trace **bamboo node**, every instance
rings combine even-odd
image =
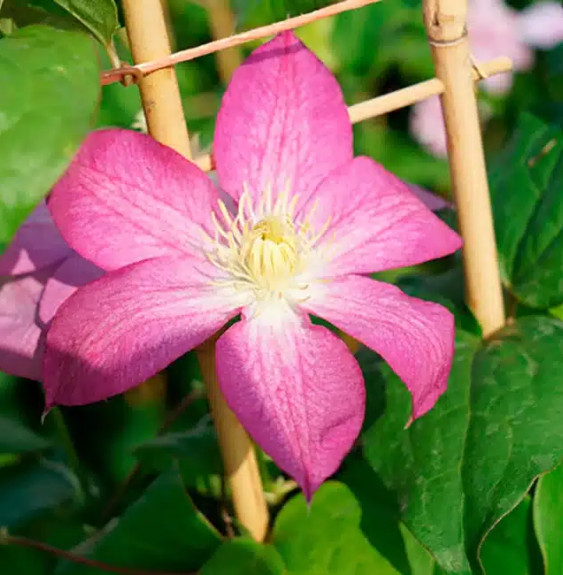
[[[428,36],[428,41],[430,45],[438,47],[444,47],[455,46],[461,43],[467,38],[468,34],[465,28],[462,35],[452,40],[445,40],[433,39]]]

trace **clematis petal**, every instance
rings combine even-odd
[[[406,385],[412,396],[414,418],[420,417],[433,407],[439,397],[446,389],[454,351],[454,319],[452,314],[443,306],[408,296],[396,287],[361,276],[347,276],[314,285],[309,298],[303,305],[307,311],[325,319],[343,331],[380,354]]]
[[[152,376],[176,359],[211,336],[227,321],[238,313],[240,305],[235,297],[231,297],[216,286],[211,285],[207,270],[202,263],[194,259],[163,257],[137,263],[108,273],[101,278],[77,290],[60,308],[53,320],[47,338],[43,372],[47,409],[56,404],[79,405],[94,402],[125,391]]]
[[[0,276],[13,276],[26,274],[49,267],[65,258],[72,250],[61,236],[47,209],[46,203],[42,200],[18,230],[9,246],[0,257]]]
[[[39,306],[39,318],[44,325],[48,324],[64,301],[70,297],[78,288],[87,284],[97,279],[103,275],[103,270],[73,252],[63,263],[58,266],[53,275],[49,277],[45,285],[41,298]]]
[[[48,273],[44,270],[27,276],[17,278],[0,284],[0,370],[10,374],[35,380],[39,380],[41,375],[41,361],[43,350],[43,331],[42,326],[37,316],[37,309]]]
[[[250,434],[281,468],[297,480],[308,499],[325,479],[334,473],[358,436],[364,416],[365,393],[362,376],[359,366],[342,341],[324,327],[310,325],[308,318],[301,319],[288,310],[282,321],[272,322],[266,315],[239,322],[227,330],[217,342],[216,355],[218,380],[227,402]]]
[[[335,78],[322,62],[291,32],[284,32],[259,48],[237,69],[225,94],[217,119],[214,143],[214,156],[221,187],[238,201],[246,184],[255,201],[260,198],[265,190],[271,186],[273,199],[289,186],[290,193],[298,193],[302,200],[306,199],[330,171],[353,158],[352,129],[341,91]]]
[[[121,129],[112,129],[91,132],[68,170],[54,188],[48,204],[54,219],[64,238],[81,255],[106,270],[116,269],[141,260],[164,255],[178,256],[197,253],[202,239],[201,228],[210,233],[214,230],[211,215],[217,204],[217,191],[203,172],[174,151],[146,135]]]
[[[321,240],[319,250],[326,250],[329,261],[321,273],[326,276],[341,275],[352,273],[367,273],[413,265],[448,255],[460,248],[462,239],[435,215],[411,192],[405,184],[370,158],[358,157],[329,176],[319,187],[314,196],[297,217],[308,221],[314,230],[320,230],[328,220],[331,224]]]

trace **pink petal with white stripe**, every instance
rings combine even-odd
[[[44,382],[47,409],[57,404],[68,405],[80,405],[98,401],[130,389],[154,375],[176,359],[209,338],[231,318],[237,314],[242,304],[210,283],[209,273],[215,274],[214,270],[194,259],[164,257],[145,261],[108,273],[101,278],[77,290],[61,307],[54,318],[47,337],[44,365]]]
[[[218,195],[214,186],[201,170],[174,151],[146,135],[127,130],[111,129],[92,132],[83,144],[77,156],[65,174],[56,185],[49,199],[49,208],[62,235],[77,252],[103,269],[110,270],[153,257],[167,255],[176,256],[197,254],[202,240],[201,228],[212,234],[214,229],[210,213],[216,209]]]
[[[308,220],[314,230],[320,230],[327,220],[330,224],[319,245],[320,252],[326,250],[330,258],[321,273],[325,276],[342,275],[350,273],[369,273],[417,264],[451,254],[461,247],[461,238],[426,207],[409,189],[404,183],[370,158],[358,157],[332,174],[321,184],[308,205],[304,206],[300,216]],[[312,210],[312,216],[307,215]]]
[[[272,321],[266,316],[260,316],[234,324],[218,341],[216,351],[218,380],[227,402],[255,441],[271,456],[278,465],[298,482],[308,499],[325,479],[335,472],[360,432],[364,415],[365,393],[361,371],[356,361],[341,340],[324,327],[311,325],[307,317],[299,318],[287,309],[285,314],[276,321]]]
[[[218,115],[214,143],[214,156],[221,187],[237,200],[241,197],[245,184],[253,198],[257,200],[270,185],[274,198],[289,185],[290,194],[298,194],[304,201],[331,170],[352,159],[352,128],[340,88],[335,78],[322,62],[291,32],[284,32],[259,48],[236,70],[226,92]]]
[[[335,279],[322,284],[315,285],[311,292],[311,298],[303,305],[309,312],[327,320],[343,331],[380,354],[406,385],[412,395],[413,418],[418,418],[432,408],[439,397],[446,389],[454,351],[454,317],[444,306],[407,296],[395,286],[360,276],[349,276]]]

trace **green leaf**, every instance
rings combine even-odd
[[[482,564],[487,575],[496,575],[502,573],[508,573],[512,575],[530,575],[541,572],[541,557],[538,564],[539,570],[533,571],[537,543],[533,539],[533,533],[531,529],[531,498],[527,495],[512,511],[501,520],[484,542],[481,554]]]
[[[530,307],[543,308],[553,307],[563,302],[563,288],[561,281],[563,274],[563,165],[563,133],[532,116],[525,114],[521,118],[511,141],[500,157],[492,164],[490,172],[491,191],[500,263],[504,283],[517,298]]]
[[[286,571],[282,558],[272,545],[261,545],[250,539],[240,538],[223,543],[208,562],[201,568],[200,575],[285,575]]]
[[[334,482],[327,482],[314,495],[310,510],[302,494],[296,496],[283,507],[275,523],[273,542],[285,562],[287,575],[348,575],[352,572],[356,575],[396,575],[400,573],[376,550],[363,530],[362,508],[359,501],[345,484]]]
[[[459,330],[456,340],[456,350],[448,390],[431,411],[408,428],[404,428],[409,419],[411,407],[410,395],[402,383],[386,365],[380,365],[380,380],[373,377],[366,381],[369,396],[385,385],[385,412],[364,434],[365,452],[368,460],[389,487],[397,491],[404,521],[409,529],[446,569],[462,572],[467,571],[469,567],[465,554],[462,532],[462,479],[460,473],[463,446],[467,427],[469,391],[472,359],[479,345],[479,339]]]
[[[369,461],[388,486],[397,491],[404,521],[407,527],[434,556],[444,570],[457,573],[470,573],[468,557],[472,565],[476,564],[482,542],[497,522],[515,507],[525,494],[534,478],[555,466],[563,455],[563,429],[560,424],[563,408],[563,393],[559,375],[563,370],[561,350],[563,339],[563,323],[550,318],[529,316],[520,319],[482,344],[475,338],[462,332],[457,334],[456,353],[448,390],[429,413],[404,430],[410,411],[410,396],[396,376],[385,366],[380,367],[380,378],[368,382],[368,389],[385,387],[386,412],[373,423],[364,435],[365,451]]]
[[[534,524],[536,533],[545,564],[545,575],[558,575],[563,572],[563,464],[560,464],[555,470],[539,478],[534,499]]]
[[[77,499],[79,491],[77,480],[65,466],[50,461],[42,460],[40,461],[29,461],[13,467],[5,467],[0,469],[0,526],[9,527],[14,527],[24,523],[46,511],[58,507],[64,503]]]
[[[104,535],[88,543],[87,556],[115,566],[153,570],[188,570],[198,568],[215,551],[221,540],[219,534],[196,509],[185,491],[178,473],[170,472],[162,475],[153,482],[137,502],[131,505],[115,523],[109,525]],[[80,565],[65,563],[57,570],[56,574],[81,575],[84,569]],[[93,575],[102,571],[91,570]],[[81,548],[74,551],[81,552]]]
[[[402,523],[400,526],[404,541],[407,554],[412,572],[412,575],[434,575],[436,564],[430,553],[425,549],[405,526]]]
[[[89,30],[103,45],[107,46],[111,41],[113,35],[119,26],[117,8],[114,0],[53,0],[60,6],[69,12]]]
[[[66,168],[81,142],[90,129],[100,93],[98,60],[92,41],[82,33],[57,30],[42,26],[32,26],[21,30],[12,36],[0,40],[0,76],[11,80],[3,83],[0,93],[0,178],[2,182],[2,193],[0,197],[0,242],[8,242],[16,230],[35,206],[47,193]]]
[[[20,454],[28,452],[41,451],[51,446],[51,443],[25,426],[19,421],[0,415],[0,453],[5,454]]]
[[[11,35],[19,28],[36,24],[42,24],[66,30],[85,30],[81,23],[74,18],[65,10],[60,7],[52,0],[4,0],[0,8],[0,17],[6,21],[11,23],[12,28]]]

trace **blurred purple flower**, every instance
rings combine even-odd
[[[10,374],[41,381],[41,368],[46,331],[58,307],[79,287],[101,276],[103,272],[96,266],[88,262],[71,249],[59,233],[43,201],[22,225],[7,249],[0,257],[0,370]]]

